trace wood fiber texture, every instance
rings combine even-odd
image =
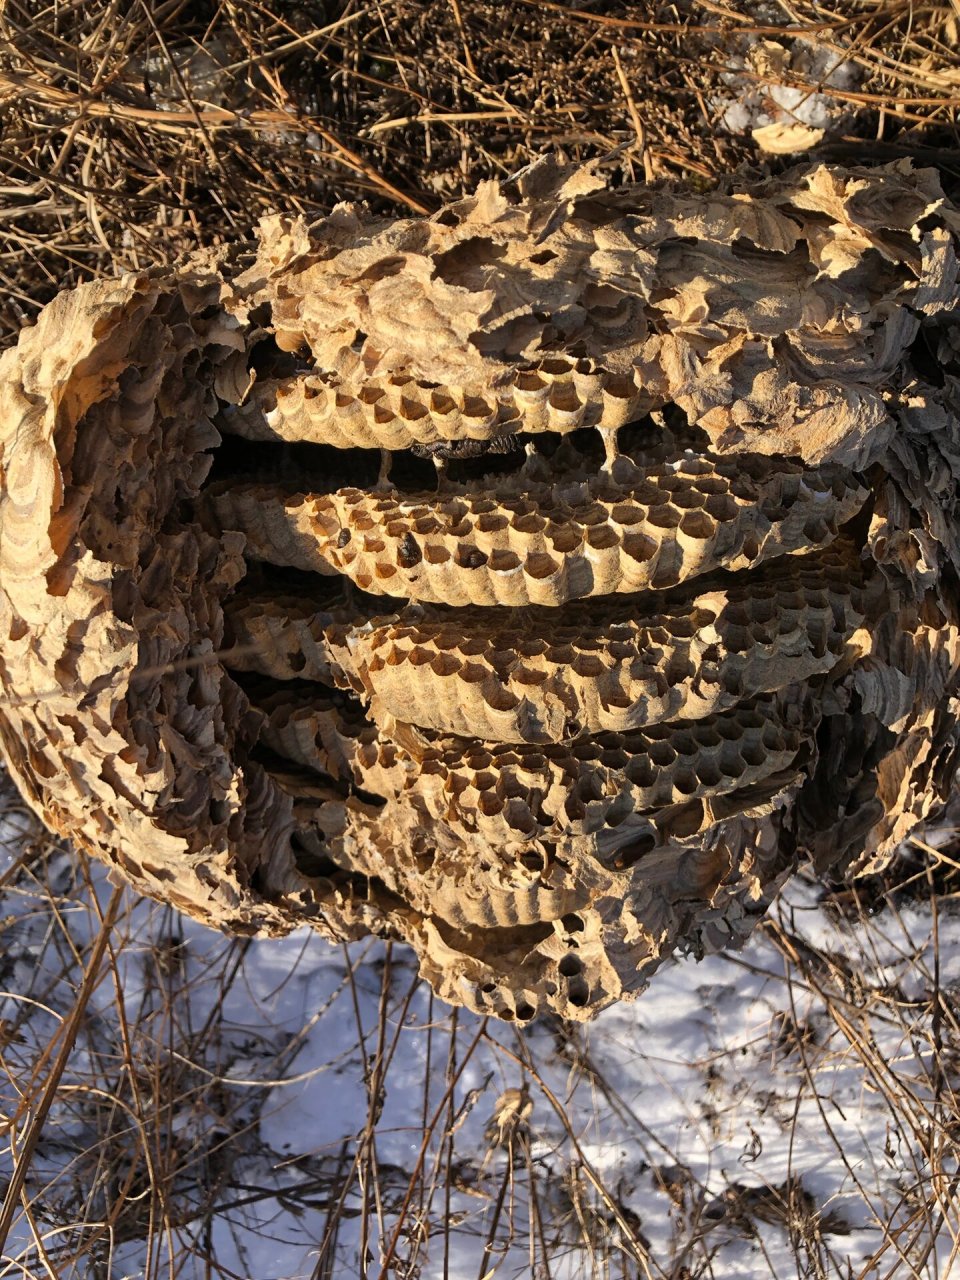
[[[55,299],[0,361],[0,737],[7,766],[46,825],[108,863],[137,889],[231,932],[280,934],[307,922],[334,940],[377,934],[405,939],[442,998],[518,1021],[546,1009],[578,1019],[639,992],[675,949],[708,950],[742,942],[802,857],[835,874],[872,870],[952,789],[958,744],[960,388],[959,217],[929,170],[805,167],[756,185],[732,180],[708,195],[642,187],[607,189],[594,171],[545,161],[424,219],[386,220],[346,204],[312,226],[279,216],[263,221],[258,238],[171,268],[82,286]]]

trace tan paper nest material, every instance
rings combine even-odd
[[[8,766],[39,815],[144,892],[235,933],[280,933],[307,922],[332,939],[376,933],[406,939],[440,996],[501,1017],[527,1019],[543,1007],[580,1019],[641,990],[664,956],[741,942],[802,856],[836,872],[872,869],[951,789],[957,748],[960,346],[957,334],[959,218],[929,171],[812,167],[704,196],[635,187],[608,191],[592,171],[541,163],[423,220],[386,221],[344,205],[314,226],[278,217],[263,222],[257,244],[62,293],[0,361],[2,740]]]

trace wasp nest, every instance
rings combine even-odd
[[[232,931],[280,933],[307,921],[333,939],[377,933],[406,939],[441,996],[510,1019],[547,1007],[579,1019],[641,988],[666,955],[741,942],[801,856],[836,872],[872,869],[949,791],[957,745],[960,349],[957,330],[959,218],[928,171],[812,168],[703,196],[637,187],[609,190],[591,172],[542,163],[424,220],[389,221],[343,205],[320,223],[267,219],[258,241],[157,271],[83,286],[54,300],[0,362],[2,739],[8,766],[45,822],[109,864],[140,890]]]

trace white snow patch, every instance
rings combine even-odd
[[[960,970],[960,915],[944,902],[935,925],[928,905],[905,905],[853,924],[823,909],[817,884],[797,879],[774,907],[775,929],[759,931],[742,953],[668,963],[637,1003],[613,1007],[584,1029],[544,1020],[522,1030],[446,1008],[417,980],[409,952],[375,941],[338,949],[305,930],[281,940],[229,941],[165,909],[133,898],[116,934],[118,984],[147,1087],[154,1070],[183,1071],[169,1115],[155,1117],[151,1140],[176,1152],[173,1192],[187,1208],[215,1186],[216,1210],[154,1237],[150,1264],[142,1235],[114,1241],[100,1273],[110,1280],[162,1274],[202,1275],[204,1250],[215,1260],[210,1274],[272,1280],[314,1276],[326,1237],[329,1277],[378,1276],[392,1246],[399,1207],[414,1187],[393,1255],[397,1273],[437,1279],[547,1275],[561,1277],[644,1274],[620,1228],[643,1244],[650,1274],[753,1278],[898,1273],[888,1231],[901,1226],[915,1277],[942,1280],[949,1272],[955,1225],[917,1212],[933,1194],[922,1134],[935,1109],[930,1027],[921,1016],[938,961],[942,994],[955,1006]],[[3,1041],[0,1110],[13,1119],[0,1141],[0,1182],[8,1177],[25,1122],[17,1092],[72,1003],[78,977],[64,938],[83,955],[99,924],[88,894],[74,880],[75,859],[63,853],[48,861],[43,882],[30,872],[6,888],[0,908],[7,925],[0,994]],[[98,989],[31,1168],[29,1188],[48,1251],[65,1258],[83,1239],[76,1196],[90,1190],[88,1147],[97,1152],[97,1124],[109,1102],[109,1079],[124,1097],[115,985],[109,978]],[[21,1213],[0,1260],[0,1278],[43,1274],[29,1222]],[[514,1089],[532,1104],[529,1119],[500,1141],[493,1115]],[[98,898],[110,894],[103,868],[94,870]],[[88,1256],[63,1277],[93,1275]],[[138,1136],[125,1125],[118,1132],[135,1152]],[[946,1177],[957,1169],[951,1148],[942,1161]],[[783,948],[793,948],[804,963],[786,961]],[[63,925],[50,918],[52,892]]]
[[[839,130],[849,126],[854,114],[849,103],[844,102],[836,95],[857,90],[863,78],[862,68],[842,54],[802,37],[771,40],[748,34],[739,38],[726,58],[727,70],[719,77],[730,93],[712,96],[710,104],[722,127],[731,133],[739,134],[777,124],[800,124],[811,130]]]

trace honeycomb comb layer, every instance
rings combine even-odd
[[[656,464],[618,484],[614,475],[574,476],[553,485],[511,476],[497,489],[411,496],[344,488],[326,495],[283,494],[253,483],[210,492],[209,504],[221,529],[243,532],[248,556],[327,575],[344,574],[365,591],[448,605],[558,605],[577,598],[664,588],[716,568],[746,569],[777,555],[824,546],[861,507],[867,493],[855,479],[829,468],[824,472],[784,462],[778,472],[747,458],[724,460],[690,454],[674,464]]]
[[[481,849],[487,844],[590,835],[632,813],[645,813],[746,788],[792,765],[819,717],[795,687],[779,693],[756,695],[728,711],[692,722],[661,723],[620,734],[606,732],[543,747],[438,736],[398,724],[388,738],[366,719],[321,691],[316,708],[304,696],[282,691],[274,695],[264,739],[281,754],[320,772],[343,778],[348,761],[356,788],[399,804],[409,797],[434,828],[445,827],[455,841]]]
[[[902,175],[887,215],[863,214],[875,198],[870,175],[839,181],[825,165],[742,190],[697,194],[604,189],[601,178],[565,177],[548,161],[512,186],[487,186],[428,220],[389,221],[343,207],[308,232],[301,220],[278,217],[263,221],[261,257],[236,283],[234,309],[242,318],[267,303],[276,344],[327,379],[344,407],[369,397],[406,423],[429,419],[438,436],[449,433],[447,399],[457,404],[466,389],[477,401],[467,435],[497,434],[516,411],[515,378],[553,359],[574,369],[560,373],[561,387],[575,381],[582,361],[581,387],[559,409],[577,423],[596,410],[604,377],[628,378],[654,406],[675,402],[725,450],[762,452],[864,468],[888,439],[892,426],[881,388],[895,374],[897,355],[916,335],[916,307],[947,308],[955,284],[949,242],[955,223],[932,174]],[[916,254],[906,253],[903,241],[926,216],[940,223]],[[339,431],[335,409],[318,428]],[[868,307],[848,307],[853,295],[871,298]],[[537,378],[531,412],[544,394]],[[444,400],[440,413],[430,406],[434,392]],[[416,409],[403,413],[404,388]]]
[[[328,375],[310,374],[258,381],[242,404],[226,405],[219,421],[224,430],[251,440],[322,443],[341,448],[378,448],[394,450],[458,440],[487,441],[500,435],[546,432],[567,433],[586,426],[614,430],[642,417],[656,402],[632,373],[612,374],[586,360],[555,355],[511,372],[493,395],[485,386],[436,388],[400,374],[367,382],[356,396],[342,389],[337,378]]]
[[[403,797],[390,797],[378,820],[396,814],[397,830],[404,832],[393,869],[395,891],[427,915],[437,893],[450,901],[445,917],[454,928],[508,928],[550,923],[573,911],[583,910],[587,919],[596,896],[620,892],[631,867],[643,860],[645,880],[678,898],[699,892],[716,869],[710,857],[698,858],[692,842],[722,818],[768,809],[772,799],[797,786],[803,766],[796,758],[781,769],[770,768],[761,781],[754,778],[730,790],[715,787],[712,798],[702,797],[646,816],[618,814],[615,822],[584,833],[565,826],[560,839],[490,840],[468,820],[464,825],[452,816],[433,831],[437,838],[427,848],[422,841],[424,812]],[[292,698],[290,689],[265,694],[257,704],[269,719],[263,738],[286,759],[308,762],[308,774],[287,781],[305,796],[323,793],[320,776],[335,776],[342,783],[349,772],[360,778],[357,768],[378,740],[377,728],[363,721],[362,709],[315,689],[311,708]],[[330,848],[344,863],[365,867],[365,855],[349,842]],[[570,866],[585,858],[593,868],[588,876],[570,876]],[[471,743],[466,752],[467,759],[483,751],[485,744]],[[465,840],[474,851],[469,860],[460,856]],[[403,752],[393,767],[410,767]]]
[[[504,742],[554,743],[586,733],[624,731],[674,719],[698,719],[729,708],[755,692],[768,692],[831,670],[843,656],[846,642],[864,620],[857,599],[855,556],[839,554],[829,559],[783,557],[758,581],[711,590],[670,603],[659,613],[657,598],[634,597],[566,607],[555,620],[537,608],[504,618],[502,610],[411,608],[399,616],[331,627],[325,634],[339,668],[353,677],[352,686],[370,701],[374,717],[408,718],[422,728]]]
[[[230,613],[232,629],[244,644],[243,668],[279,679],[325,680],[353,689],[369,702],[373,718],[409,719],[424,729],[503,742],[555,743],[588,732],[621,731],[675,718],[694,719],[728,708],[754,692],[767,692],[835,668],[865,615],[857,548],[842,541],[811,557],[781,557],[744,585],[731,578],[696,595],[677,591],[566,606],[558,615],[534,608],[522,611],[413,605],[395,615],[362,617],[343,606],[337,618],[304,600],[265,593],[244,599],[242,609]]]

